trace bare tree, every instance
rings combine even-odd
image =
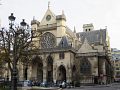
[[[8,29],[2,28],[0,31],[0,48],[2,52],[1,51],[0,59],[5,61],[8,65],[9,68],[11,72],[11,76],[14,76],[10,78],[12,79],[16,79],[15,80],[12,80],[15,85],[15,87],[13,86],[14,87],[12,88],[16,88],[17,78],[16,78],[18,73],[17,65],[18,61],[21,61],[25,56],[27,57],[26,52],[29,52],[29,50],[32,40],[32,34],[30,29],[28,25],[26,25],[28,24],[24,22],[24,19],[20,24],[22,25],[20,26],[16,26],[12,24],[14,23],[10,23],[10,28]],[[18,89],[11,89],[13,90],[17,90]]]

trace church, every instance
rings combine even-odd
[[[34,52],[32,54],[31,63],[30,61],[27,65],[23,65],[23,64],[19,62],[18,66],[19,74],[19,80],[36,80],[42,82],[46,81],[49,82],[54,82],[65,81],[70,83],[75,82],[86,84],[88,83],[97,84],[101,82],[105,84],[112,82],[112,72],[110,48],[109,35],[108,37],[107,29],[94,30],[94,27],[92,23],[83,25],[83,32],[76,32],[75,27],[72,31],[66,24],[66,17],[63,11],[60,15],[55,15],[51,10],[49,6],[46,12],[41,21],[40,21],[33,19],[31,22],[32,32],[34,33],[34,37],[32,43],[33,44],[32,48]],[[5,73],[10,75],[8,72]]]

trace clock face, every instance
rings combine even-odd
[[[56,39],[54,35],[48,32],[44,34],[43,34],[41,38],[41,48],[51,48],[55,47]]]
[[[46,18],[47,22],[48,21],[51,19],[51,15],[47,15]]]

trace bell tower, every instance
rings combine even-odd
[[[92,23],[88,24],[84,24],[83,27],[83,32],[87,32],[95,30],[94,29],[94,27]]]

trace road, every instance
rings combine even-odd
[[[120,83],[114,83],[110,85],[104,85],[90,86],[83,86],[75,88],[67,89],[62,89],[65,90],[120,90]]]

